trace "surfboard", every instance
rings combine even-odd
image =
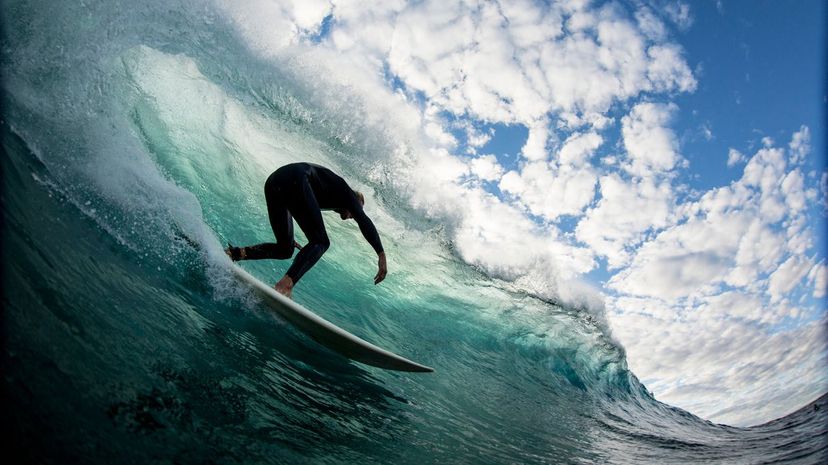
[[[433,368],[422,365],[370,343],[352,334],[324,319],[290,299],[279,293],[274,289],[256,278],[236,264],[231,264],[232,270],[235,277],[252,288],[270,309],[299,330],[324,346],[350,359],[373,366],[389,370],[412,372],[434,372]]]

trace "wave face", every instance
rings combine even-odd
[[[826,397],[783,419],[749,429],[716,425],[656,401],[628,369],[624,354],[595,314],[539,298],[484,274],[458,259],[438,222],[416,208],[396,184],[377,181],[390,162],[381,157],[402,143],[375,117],[362,118],[371,108],[342,88],[319,87],[305,78],[314,65],[299,52],[269,60],[250,53],[218,8],[193,2],[8,2],[4,2],[2,122],[3,175],[2,272],[3,304],[3,379],[7,405],[5,441],[27,462],[60,463],[568,463],[770,462],[813,463],[827,460]],[[371,285],[376,258],[353,225],[325,216],[334,245],[294,292],[296,300],[366,340],[436,368],[434,375],[399,374],[356,364],[324,349],[275,317],[233,281],[222,257],[221,244],[271,241],[262,192],[263,181],[278,165],[302,159],[330,166],[365,191],[389,255],[391,274],[381,286]],[[287,269],[287,262],[256,262],[244,266],[265,281],[274,281]],[[406,164],[395,159],[396,175]]]

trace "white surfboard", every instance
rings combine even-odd
[[[353,360],[384,369],[411,372],[433,372],[433,368],[419,364],[372,344],[327,321],[271,288],[237,265],[232,263],[231,268],[235,276],[253,288],[257,295],[274,311],[301,331],[326,347]]]

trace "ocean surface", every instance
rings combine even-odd
[[[2,9],[2,277],[3,456],[17,455],[13,463],[156,464],[571,463],[828,463],[828,398],[824,397],[779,420],[746,429],[717,425],[655,400],[627,366],[623,348],[608,334],[601,315],[578,305],[558,304],[484,273],[459,259],[441,224],[393,181],[413,160],[402,147],[413,146],[363,99],[334,84],[323,63],[299,49],[270,58],[250,51],[222,9],[209,2],[95,1],[2,1]],[[367,194],[367,211],[379,228],[389,257],[389,277],[379,287],[372,284],[377,259],[353,223],[325,214],[333,246],[294,291],[295,300],[362,338],[436,369],[431,375],[390,372],[352,362],[320,346],[273,315],[231,277],[222,249],[224,243],[247,244],[272,240],[262,193],[263,180],[279,165],[301,159],[329,166]],[[289,262],[263,261],[242,265],[265,282],[276,282]]]

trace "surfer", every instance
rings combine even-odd
[[[309,163],[294,163],[280,167],[269,176],[265,183],[264,190],[270,223],[277,243],[265,243],[244,247],[235,247],[229,244],[225,252],[232,260],[284,259],[292,258],[294,246],[299,252],[284,276],[274,286],[275,290],[290,298],[293,288],[299,280],[321,257],[330,245],[320,210],[332,210],[339,214],[342,220],[354,219],[358,225],[362,234],[378,255],[378,271],[374,279],[375,285],[383,281],[387,273],[386,257],[377,231],[371,220],[363,211],[364,197],[361,193],[350,188],[346,181],[329,169],[321,166]],[[309,240],[303,248],[294,240],[293,218]]]

